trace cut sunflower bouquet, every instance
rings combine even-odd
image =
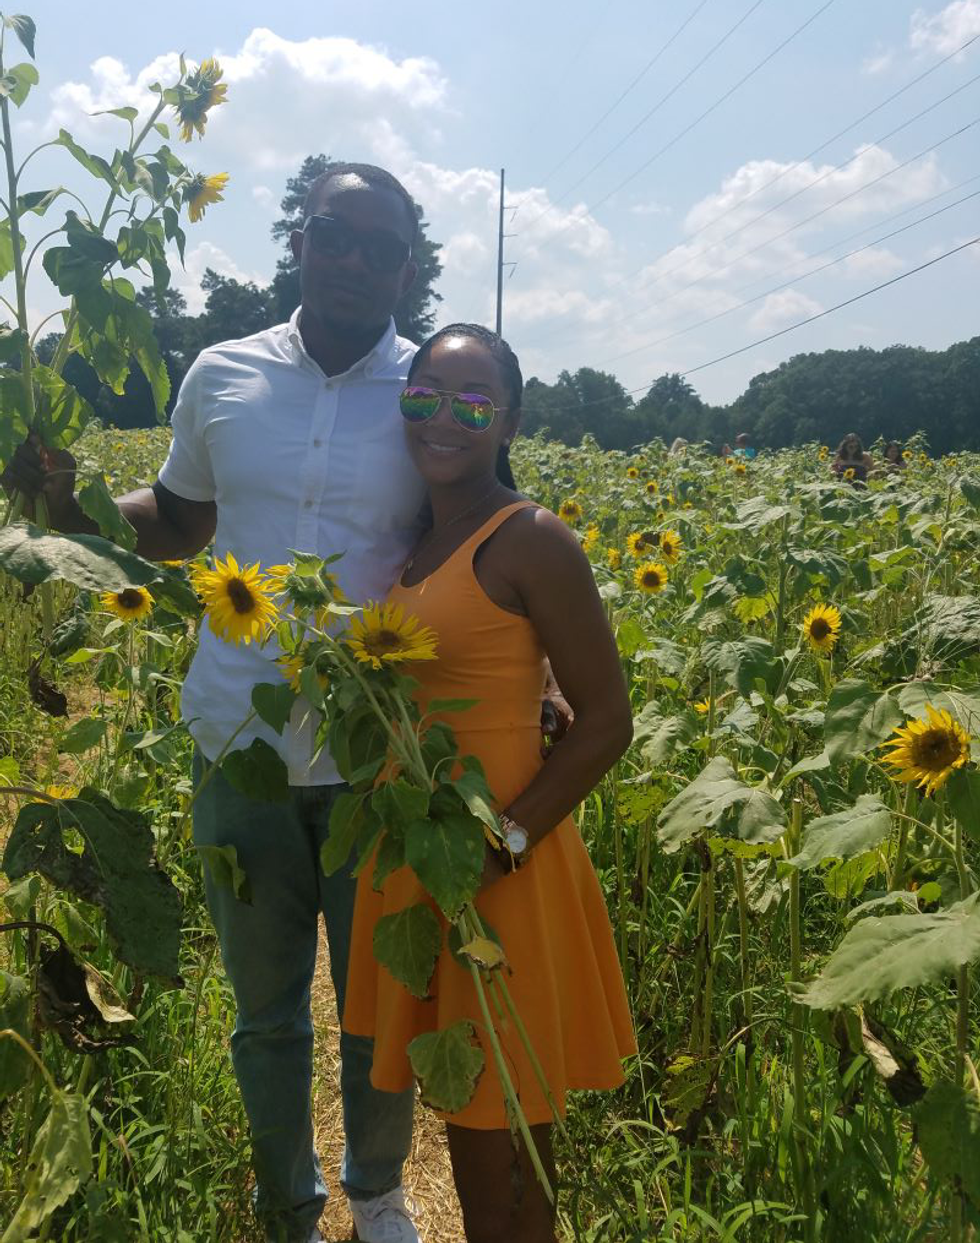
[[[232,555],[192,572],[192,581],[202,599],[208,626],[225,641],[277,645],[280,681],[253,687],[253,712],[280,734],[295,712],[314,718],[315,754],[327,746],[348,789],[335,800],[320,863],[328,875],[355,860],[355,874],[370,866],[375,889],[399,867],[410,866],[432,902],[421,901],[378,920],[373,943],[377,960],[416,997],[425,998],[440,955],[446,946],[471,977],[513,1128],[520,1132],[547,1193],[553,1195],[537,1152],[498,1035],[501,1024],[517,1031],[558,1124],[563,1125],[545,1076],[507,987],[505,951],[473,906],[482,882],[487,844],[504,851],[503,836],[480,760],[461,754],[447,717],[474,706],[475,700],[432,700],[423,713],[414,697],[419,684],[406,672],[413,663],[437,659],[438,636],[397,605],[371,602],[359,607],[346,600],[331,565],[339,559],[296,553],[288,566],[239,565]],[[469,1020],[413,1038],[406,1050],[426,1104],[447,1113],[458,1113],[471,1099],[486,1059]]]

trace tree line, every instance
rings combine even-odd
[[[680,373],[660,375],[643,396],[636,400],[612,374],[586,367],[562,372],[554,384],[533,377],[526,383],[522,429],[575,446],[588,433],[605,449],[626,449],[659,437],[669,443],[678,437],[721,447],[746,431],[757,446],[777,448],[814,441],[835,445],[852,430],[869,445],[879,438],[903,441],[921,430],[935,454],[964,449],[980,450],[980,336],[940,351],[897,345],[878,351],[866,347],[796,355],[772,371],[757,374],[736,401],[719,407],[705,402]],[[219,341],[245,336],[286,320],[299,303],[299,273],[288,244],[291,231],[302,226],[302,207],[309,185],[332,164],[326,155],[307,156],[297,175],[287,181],[279,218],[271,226],[272,237],[285,245],[272,282],[264,287],[207,271],[201,283],[206,297],[203,313],[190,316],[184,296],[172,288],[159,298],[150,287],[136,296],[150,313],[172,384],[171,405],[187,370],[201,349]],[[81,358],[74,356],[66,374],[105,422],[122,427],[150,426],[155,422],[148,386],[140,371],[134,368],[121,395],[109,391]],[[414,252],[420,275],[395,315],[399,333],[420,342],[434,329],[439,295],[435,286],[442,269],[439,244],[428,236],[428,224],[420,213],[419,239]],[[54,333],[41,343],[41,360],[54,352],[58,338]]]

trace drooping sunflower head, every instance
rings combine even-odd
[[[633,532],[627,538],[627,550],[634,558],[639,559],[653,552],[658,546],[658,539],[655,534],[648,532]]]
[[[437,636],[431,628],[421,626],[416,616],[405,618],[403,608],[399,605],[370,602],[362,611],[361,616],[353,616],[346,642],[356,659],[376,670],[407,661],[426,661],[436,659]]]
[[[807,613],[802,625],[803,636],[815,652],[822,653],[830,653],[838,640],[842,622],[840,611],[834,605],[817,604]]]
[[[223,190],[229,178],[225,172],[208,176],[198,173],[183,188],[183,199],[187,203],[189,219],[193,224],[201,219],[208,205],[223,200]]]
[[[148,615],[152,611],[153,598],[144,587],[128,587],[117,591],[103,593],[101,597],[102,606],[125,622],[135,622]]]
[[[583,551],[588,555],[594,550],[598,543],[600,538],[600,531],[598,525],[592,524],[587,528],[582,540]]]
[[[212,58],[208,58],[189,74],[185,82],[177,88],[179,98],[174,107],[183,142],[191,142],[194,133],[203,136],[207,115],[210,109],[224,103],[228,88],[221,80],[223,72],[218,62]]]
[[[926,717],[909,721],[906,727],[899,728],[885,744],[891,751],[883,757],[883,762],[896,769],[893,775],[899,782],[913,782],[929,796],[945,783],[953,771],[964,766],[970,759],[970,736],[949,711],[926,704]]]
[[[634,466],[628,467],[626,472],[627,478],[634,480],[638,478],[640,473],[638,468]]]
[[[569,525],[573,525],[580,521],[583,515],[582,507],[578,501],[571,498],[562,501],[558,510],[558,516]]]
[[[669,564],[675,564],[680,557],[682,546],[680,535],[675,530],[666,530],[660,534],[659,543],[661,554]]]
[[[665,586],[668,580],[669,574],[667,567],[661,563],[647,562],[637,567],[634,573],[634,584],[637,589],[646,593],[655,594],[661,591]]]
[[[191,572],[192,585],[202,598],[210,629],[225,641],[237,643],[264,640],[278,620],[278,611],[273,598],[277,582],[264,577],[257,564],[240,567],[230,551],[223,561],[216,557],[214,568],[196,567]]]
[[[620,551],[614,547],[608,547],[606,551],[606,555],[608,567],[612,570],[618,570],[621,566],[622,557]]]

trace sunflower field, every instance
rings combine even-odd
[[[860,488],[831,476],[819,445],[732,462],[652,444],[629,455],[532,439],[514,446],[520,488],[560,514],[582,539],[617,638],[636,714],[634,746],[579,811],[580,826],[602,880],[632,1003],[640,1051],[620,1092],[576,1095],[559,1146],[560,1234],[569,1240],[902,1243],[972,1239],[980,1222],[980,1033],[974,964],[980,956],[980,561],[980,459],[966,454],[934,461],[912,443],[905,468]],[[39,532],[28,552],[0,532],[0,892],[0,1240],[252,1239],[247,1141],[226,1043],[233,1007],[203,903],[202,865],[220,870],[245,898],[248,881],[230,858],[200,859],[190,844],[191,748],[177,700],[200,622],[196,594],[214,585],[203,562],[152,569],[121,549],[111,559],[79,539],[70,555]],[[83,473],[103,472],[112,494],[152,481],[167,451],[166,430],[123,432],[91,426],[74,446]],[[46,631],[38,582],[50,594],[54,627]]]

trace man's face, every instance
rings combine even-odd
[[[290,238],[294,256],[299,264],[302,307],[323,325],[340,331],[355,332],[383,329],[398,303],[415,278],[417,267],[410,259],[393,271],[380,271],[370,261],[371,246],[353,245],[347,254],[333,255],[318,251],[309,232],[295,231]],[[413,232],[404,201],[393,191],[370,186],[355,175],[346,175],[331,179],[323,188],[311,214],[329,216],[346,226],[353,240],[395,239],[406,245],[411,243]]]

